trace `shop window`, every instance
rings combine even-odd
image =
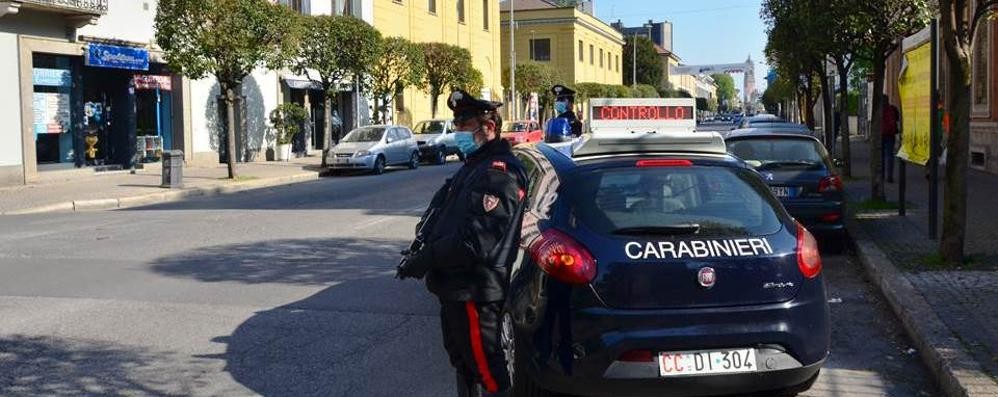
[[[458,21],[460,23],[465,23],[465,5],[464,0],[457,0],[456,4]]]
[[[991,25],[988,20],[984,20],[984,23],[978,27],[974,44],[974,49],[972,63],[972,109],[974,114],[987,117],[990,113],[990,88],[991,72],[990,68],[991,48]]]
[[[34,54],[33,59],[33,92],[32,97],[33,123],[32,127],[35,138],[36,161],[40,164],[49,163],[74,162],[76,158],[77,142],[73,140],[71,103],[72,87],[72,75],[71,61],[69,57],[44,54]]]
[[[530,59],[534,61],[551,61],[551,48],[550,39],[530,39]]]

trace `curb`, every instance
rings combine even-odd
[[[935,378],[942,392],[948,397],[998,397],[998,385],[969,354],[962,342],[948,329],[922,295],[895,266],[884,252],[870,239],[865,231],[857,225],[855,220],[850,219],[847,223],[847,228],[854,241],[857,254],[869,278],[881,291],[895,315],[900,319],[907,334],[916,346],[923,361]]]
[[[166,190],[159,192],[123,197],[67,201],[35,207],[4,212],[0,213],[0,215],[15,215],[34,214],[54,212],[71,212],[104,210],[144,206],[179,201],[189,197],[204,196],[212,196],[269,187],[300,183],[319,179],[319,173],[309,172],[286,176],[236,182],[219,185],[186,189]]]

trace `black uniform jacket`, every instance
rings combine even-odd
[[[559,117],[565,118],[569,121],[572,131],[573,135],[577,136],[581,136],[582,132],[582,123],[578,118],[574,111],[570,110],[565,112],[558,116]]]
[[[433,227],[427,234],[425,250],[432,267],[425,278],[429,290],[443,300],[489,302],[505,299],[509,264],[515,259],[519,237],[519,221],[522,214],[522,205],[527,187],[527,179],[521,162],[512,155],[510,143],[503,139],[496,139],[484,145],[469,156],[465,164],[435,195],[431,205],[440,211]]]

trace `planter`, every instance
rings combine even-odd
[[[291,157],[292,144],[280,144],[276,145],[275,153],[275,157],[276,161],[288,161]]]

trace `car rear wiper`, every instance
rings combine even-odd
[[[617,235],[682,235],[695,234],[699,233],[701,226],[698,224],[681,224],[677,225],[657,226],[642,226],[621,228],[613,231],[612,234]]]

